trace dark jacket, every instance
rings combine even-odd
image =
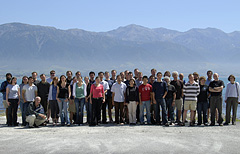
[[[40,103],[36,108],[35,102],[31,102],[28,107],[26,115],[28,116],[29,115],[34,115],[39,119],[40,119],[42,118],[38,115],[40,114],[44,114],[44,109],[42,105]]]
[[[129,103],[129,101],[134,101],[139,102],[139,91],[137,87],[136,86],[132,87],[128,86],[126,89],[126,101],[125,99],[126,103]]]

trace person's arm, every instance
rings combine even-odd
[[[22,96],[24,103],[26,102],[25,95],[26,90],[24,88],[22,91]]]
[[[156,104],[155,93],[156,92],[152,92],[153,103]]]
[[[163,98],[164,100],[168,92],[168,87],[166,82],[163,83],[165,83],[164,86],[165,84],[164,88],[165,92],[163,96]]]
[[[18,106],[20,103],[20,98],[21,100],[20,93],[20,87],[18,87]]]
[[[139,101],[140,105],[142,105],[141,96],[141,92],[139,92]]]
[[[136,87],[137,98],[136,103],[138,106],[139,102],[139,89]]]
[[[174,92],[173,95],[173,101],[172,106],[175,106],[176,94],[176,92]]]
[[[59,103],[60,101],[59,97],[58,99],[59,93],[59,87],[57,85],[57,94],[56,99]]]
[[[74,83],[73,86],[73,95],[72,93],[74,99],[76,96],[76,84],[78,83]]]
[[[150,92],[150,96],[151,104],[153,104],[153,92]]]
[[[225,96],[225,103],[227,103],[227,101],[229,90],[229,86],[228,84],[226,89]]]
[[[9,106],[10,106],[10,102],[8,100],[9,90],[8,86],[6,89],[6,101],[8,105]]]
[[[102,103],[105,103],[105,92],[103,86],[102,89],[103,101]]]
[[[114,102],[115,92],[112,92],[112,104],[114,107]]]
[[[71,89],[69,84],[68,89],[68,98],[67,99],[69,100],[71,96]]]
[[[166,96],[168,92],[169,91],[165,91],[164,95],[163,96],[164,100]]]
[[[36,87],[35,90],[35,97],[39,96],[38,95],[38,93],[37,86],[34,87]]]

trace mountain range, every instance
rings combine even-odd
[[[109,71],[116,68],[118,71],[131,70],[138,68],[148,76],[151,68],[155,68],[159,71],[163,72],[167,70],[173,71],[175,70],[185,73],[191,73],[196,71],[203,75],[210,69],[224,76],[231,74],[240,75],[238,71],[240,52],[240,31],[235,31],[231,33],[227,33],[215,28],[198,29],[198,28],[191,29],[185,32],[181,32],[164,28],[156,28],[152,29],[138,25],[133,24],[105,32],[93,32],[80,29],[73,29],[63,30],[52,27],[24,24],[22,23],[9,23],[0,25],[0,61],[0,73],[4,74],[9,71],[19,75],[28,73],[32,71],[37,71],[40,73],[47,73],[52,69],[56,70],[59,75],[69,70],[75,71],[79,70],[85,74],[90,71]]]

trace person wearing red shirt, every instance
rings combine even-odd
[[[140,121],[141,125],[144,125],[145,124],[144,119],[144,109],[146,106],[147,116],[147,124],[150,125],[151,125],[151,118],[150,109],[152,102],[152,87],[149,83],[148,85],[148,78],[149,77],[145,76],[143,78],[143,84],[139,86],[139,94],[140,110]]]
[[[94,126],[99,125],[98,118],[100,115],[101,107],[101,103],[104,103],[105,101],[105,97],[103,85],[100,84],[100,80],[99,77],[96,77],[95,80],[95,84],[92,84],[90,92],[90,102],[92,105],[92,113],[93,117],[92,118],[92,122],[91,126]]]

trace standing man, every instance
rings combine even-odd
[[[37,86],[38,83],[40,82],[37,78],[38,75],[37,72],[32,72],[32,77],[34,82],[33,83]]]
[[[67,80],[66,78],[67,84],[71,85],[70,84],[72,83],[72,71],[68,71],[66,72]]]
[[[110,77],[109,71],[108,73],[106,70],[105,75],[105,81],[108,83],[109,87],[109,88],[106,94],[106,100],[105,102],[107,106],[108,104],[108,110],[109,122],[112,123],[113,123],[112,117],[112,113],[111,110],[113,109],[112,100],[112,94],[111,90],[112,86],[113,85],[115,80],[111,80]]]
[[[208,70],[207,73],[207,78],[205,83],[208,87],[210,83],[211,82],[213,81],[212,76],[213,76],[213,72],[210,70]],[[210,98],[209,96],[208,103],[207,118],[207,120],[209,120],[210,114]],[[218,113],[217,108],[215,113],[216,119],[218,119]]]
[[[95,79],[95,74],[92,70],[89,74],[90,79],[89,82],[90,84],[94,84],[95,82],[94,77]]]
[[[121,78],[122,78],[122,82],[125,82],[126,81],[125,77],[125,73],[124,72],[120,72]]]
[[[117,71],[116,70],[112,70],[111,73],[112,77],[109,79],[112,80],[114,81],[115,84],[116,80],[116,75]]]
[[[117,78],[117,82],[113,84],[111,91],[112,93],[112,104],[115,105],[115,123],[119,124],[119,121],[122,125],[124,121],[123,120],[123,109],[125,101],[126,84],[122,82],[122,79],[120,75],[118,75]],[[120,117],[119,114],[119,110],[120,112]],[[119,120],[120,118],[120,122]]]
[[[185,120],[187,115],[187,111],[189,110],[191,111],[190,126],[194,126],[194,122],[193,124],[194,119],[194,115],[196,110],[197,100],[197,96],[198,96],[200,92],[200,88],[198,83],[194,81],[194,77],[193,74],[189,74],[188,79],[189,77],[189,81],[183,86],[183,93],[185,96],[184,115],[183,113],[183,123],[180,125],[185,126]]]
[[[50,85],[46,80],[46,78],[45,74],[41,74],[40,76],[41,80],[37,85],[37,89],[38,95],[41,99],[41,102],[40,102],[44,109],[45,116],[46,114],[47,116],[47,124],[49,121],[50,115],[51,109],[50,111],[50,106],[48,101],[48,97]]]
[[[36,87],[33,83],[33,79],[34,78],[30,77],[28,79],[28,84],[23,86],[22,92],[23,102],[24,100],[23,107],[23,126],[26,126],[26,115],[29,104],[34,101],[36,96],[37,96],[38,92],[37,91],[37,85]]]
[[[52,81],[55,76],[55,74],[56,74],[54,70],[53,70],[51,71],[50,72],[50,76],[47,80],[47,82],[51,84]]]
[[[221,126],[223,125],[222,108],[222,91],[225,86],[224,87],[224,82],[221,80],[219,80],[219,76],[216,72],[213,76],[214,77],[214,81],[210,82],[209,86],[209,90],[211,93],[210,104],[211,118],[211,122],[210,126],[214,126],[215,124],[215,112],[217,108],[218,110],[218,119],[217,123]]]
[[[6,119],[7,122],[6,122],[8,125],[8,105],[6,99],[6,89],[8,84],[10,84],[12,76],[12,74],[11,73],[7,73],[6,76],[6,81],[2,82],[1,84],[0,91],[3,95],[3,102],[2,102],[5,109]]]
[[[145,76],[143,78],[143,84],[139,86],[139,95],[140,111],[140,124],[143,125],[145,124],[144,117],[144,108],[146,108],[147,118],[147,124],[150,125],[151,125],[151,118],[150,109],[152,102],[152,87],[149,83],[148,85],[148,78],[149,77]]]
[[[142,77],[143,79],[143,73],[142,72],[138,72],[138,74],[137,78],[135,82],[137,88],[139,88],[139,86],[143,84]],[[138,103],[136,112],[137,122],[140,123],[140,104],[139,105]]]
[[[157,74],[157,82],[156,80],[153,84],[153,101],[155,105],[155,109],[156,123],[157,125],[161,124],[160,121],[160,105],[162,109],[162,115],[163,125],[168,126],[169,126],[167,119],[166,103],[165,100],[166,94],[167,96],[168,88],[167,83],[164,81],[162,81],[162,74],[163,73],[159,72]]]
[[[139,69],[137,68],[134,69],[134,73],[135,77],[134,75],[135,80],[139,78],[138,77]]]

